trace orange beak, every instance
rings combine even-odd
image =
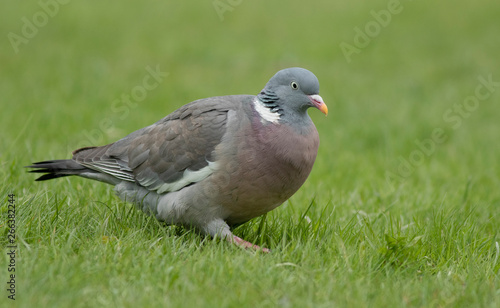
[[[328,114],[328,110],[327,106],[324,102],[321,96],[316,94],[317,95],[309,95],[309,98],[314,106],[327,116]]]

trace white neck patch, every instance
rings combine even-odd
[[[255,109],[260,116],[261,117],[261,121],[263,124],[265,120],[266,121],[273,123],[278,123],[279,120],[281,115],[277,112],[273,112],[269,107],[264,106],[262,102],[257,98],[255,98],[253,102]]]

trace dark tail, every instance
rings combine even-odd
[[[89,169],[70,159],[66,159],[64,160],[56,160],[37,162],[25,168],[31,168],[35,169],[28,172],[35,173],[46,173],[35,180],[38,181],[42,181],[73,175],[77,175]]]

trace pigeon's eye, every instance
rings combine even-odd
[[[297,82],[293,81],[292,81],[290,85],[293,90],[294,88],[294,90],[299,88],[299,86]]]

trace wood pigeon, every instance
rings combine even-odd
[[[121,199],[136,204],[144,211],[167,223],[193,228],[204,234],[225,239],[242,247],[257,249],[261,248],[232,234],[230,226],[238,225],[274,209],[293,195],[305,181],[311,170],[316,157],[319,144],[318,132],[307,112],[308,107],[315,107],[326,115],[328,110],[319,93],[319,82],[315,75],[306,69],[294,67],[281,70],[274,75],[258,95],[237,95],[213,97],[197,100],[181,107],[157,122],[130,134],[124,138],[108,145],[82,148],[74,151],[72,159],[46,161],[34,163],[30,172],[46,173],[36,180],[41,181],[73,175],[104,182],[115,186],[115,192]]]

